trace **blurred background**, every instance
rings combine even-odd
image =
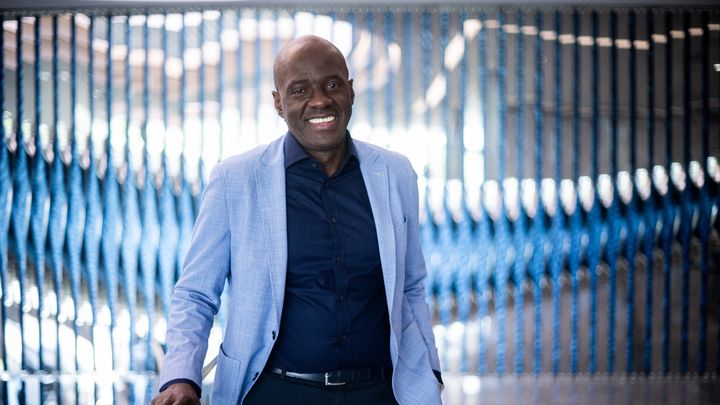
[[[720,399],[720,218],[720,8],[710,2],[477,2],[433,3],[422,0],[385,3],[314,0],[290,4],[272,0],[263,2],[65,1],[5,1],[0,8],[0,114],[0,336],[0,404],[147,403],[155,391],[155,376],[162,366],[167,312],[173,285],[179,274],[208,174],[217,161],[279,137],[287,128],[272,106],[272,60],[282,45],[295,36],[312,33],[332,40],[347,57],[356,95],[350,130],[353,137],[396,150],[409,157],[419,176],[422,242],[428,268],[427,293],[446,383],[445,403],[717,403]],[[212,331],[208,362],[217,353],[226,317],[222,308]],[[212,376],[203,391],[212,390]]]

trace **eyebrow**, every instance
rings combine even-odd
[[[300,84],[304,84],[308,82],[308,80],[307,79],[304,79],[300,80],[295,80],[287,84],[285,87],[286,90],[291,88],[292,87]]]
[[[307,83],[310,81],[307,79],[299,79],[297,80],[292,81],[285,86],[285,90],[289,89],[294,86]],[[327,76],[322,79],[326,81],[329,80],[339,80],[347,82],[348,79],[344,79],[341,75],[340,75],[335,74]]]

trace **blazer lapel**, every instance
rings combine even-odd
[[[378,154],[373,151],[360,142],[354,140],[359,157],[361,170],[368,195],[375,224],[383,273],[385,290],[388,309],[392,310],[393,306],[396,276],[396,259],[395,238],[390,211],[388,176],[388,169],[385,163],[377,162]]]
[[[287,264],[286,196],[283,143],[284,136],[269,145],[266,151],[261,157],[255,168],[256,190],[259,199],[262,225],[270,270],[272,295],[277,317],[278,325],[280,321],[284,295]]]

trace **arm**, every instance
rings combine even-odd
[[[197,395],[189,384],[173,384],[168,387],[168,383],[174,380],[189,380],[199,387],[202,383],[201,370],[206,353],[208,336],[220,303],[220,295],[229,272],[230,254],[230,231],[228,222],[224,180],[222,166],[218,164],[213,171],[203,197],[201,208],[194,228],[192,240],[186,257],[181,276],[175,287],[171,304],[167,336],[167,351],[158,384],[167,389],[156,399],[169,398],[185,398],[184,393]]]
[[[425,297],[424,281],[427,273],[419,239],[419,200],[417,182],[417,176],[411,167],[408,169],[412,174],[409,182],[411,190],[408,203],[407,246],[407,251],[405,261],[405,281],[404,292],[427,347],[430,358],[431,368],[436,372],[439,382],[443,382],[440,375],[440,365],[434,338],[429,310]]]

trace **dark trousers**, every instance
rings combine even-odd
[[[326,386],[322,383],[315,382],[263,372],[250,391],[243,402],[244,405],[293,404],[344,405],[397,405],[392,389],[391,377],[367,381],[351,383],[339,386]]]

